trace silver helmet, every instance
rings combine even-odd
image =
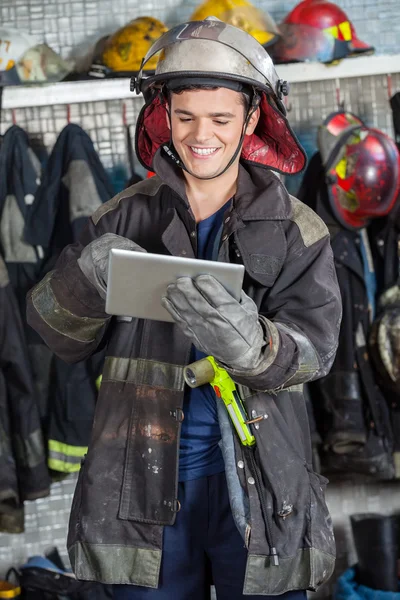
[[[260,166],[268,167],[287,174],[299,173],[305,168],[306,160],[304,152],[287,122],[282,96],[288,94],[288,84],[280,79],[266,50],[249,33],[210,16],[203,21],[193,21],[176,26],[164,34],[157,40],[144,57],[137,77],[132,78],[131,89],[144,95],[145,104],[139,116],[136,131],[136,149],[139,160],[149,170],[158,147],[171,144],[170,133],[165,124],[166,97],[162,90],[173,90],[175,86],[198,84],[215,85],[251,93],[250,111],[259,106],[260,118],[255,132],[251,136],[241,137],[241,159]],[[143,68],[156,53],[160,53],[155,74],[143,77]]]

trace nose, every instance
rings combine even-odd
[[[193,133],[196,141],[201,144],[206,142],[213,137],[212,126],[209,119],[205,118],[200,118],[195,121],[194,125],[195,125]]]

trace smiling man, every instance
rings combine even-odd
[[[208,600],[212,581],[219,600],[278,596],[293,600],[305,600],[307,589],[316,590],[333,572],[335,549],[331,520],[324,501],[325,480],[312,471],[311,444],[302,384],[329,372],[337,347],[341,308],[328,231],[318,216],[288,193],[273,170],[289,175],[303,170],[306,158],[287,122],[281,94],[286,90],[264,48],[244,31],[213,19],[173,27],[154,44],[142,64],[160,52],[156,73],[144,79],[141,71],[134,84],[146,99],[136,127],[136,150],[140,162],[157,176],[130,187],[95,212],[79,242],[65,249],[53,271],[29,293],[28,320],[54,351],[67,361],[79,361],[106,345],[107,353],[90,446],[79,476],[72,509],[68,545],[72,566],[78,578],[113,583],[116,599]],[[176,323],[110,317],[104,310],[110,247],[242,263],[246,271],[240,303],[215,280],[209,275],[172,281],[162,302]],[[240,442],[223,405],[208,384],[189,390],[183,382],[184,365],[210,354],[236,381],[256,443],[250,454]]]
[[[187,180],[205,192],[205,200],[210,202],[213,196],[219,197],[220,193],[213,193],[210,197],[209,190],[217,185],[224,197],[233,197],[235,190],[234,186],[238,175],[239,155],[235,160],[236,165],[218,177],[235,153],[242,136],[243,124],[248,112],[250,97],[243,92],[239,92],[223,87],[200,85],[181,86],[178,81],[178,87],[170,86],[170,117],[166,123],[173,132],[173,140],[174,148],[188,169]],[[246,128],[246,135],[252,135],[256,126],[260,112],[258,107],[251,115]],[[209,186],[203,180],[209,180]]]

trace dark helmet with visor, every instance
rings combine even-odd
[[[365,227],[373,219],[387,215],[392,210],[400,191],[400,156],[395,144],[388,136],[378,129],[367,127],[357,116],[347,112],[335,112],[326,118],[318,133],[318,144],[325,170],[331,207],[336,218],[345,228],[355,230]]]
[[[151,170],[154,157],[160,146],[179,167],[188,170],[172,145],[171,132],[167,126],[166,115],[168,100],[168,92],[186,85],[206,85],[229,88],[249,95],[250,101],[241,139],[234,155],[219,176],[231,165],[241,150],[241,160],[259,166],[273,169],[285,174],[296,174],[304,169],[306,162],[305,154],[288,123],[282,97],[288,93],[287,83],[279,79],[270,57],[266,51],[251,35],[240,29],[211,17],[201,21],[193,21],[179,25],[170,30],[155,42],[142,61],[141,69],[137,77],[132,78],[132,90],[143,94],[145,102],[138,119],[136,131],[136,152],[139,160],[146,169]],[[253,134],[246,136],[245,131],[250,117],[256,108],[260,107],[260,118]],[[147,77],[142,76],[145,65],[156,53],[160,53],[155,74]]]

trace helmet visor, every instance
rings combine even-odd
[[[282,38],[271,48],[271,55],[276,62],[284,63],[291,62],[315,61],[322,62],[331,62],[334,58],[335,42],[335,38],[327,32],[312,26],[301,24],[283,23],[279,26]]]

